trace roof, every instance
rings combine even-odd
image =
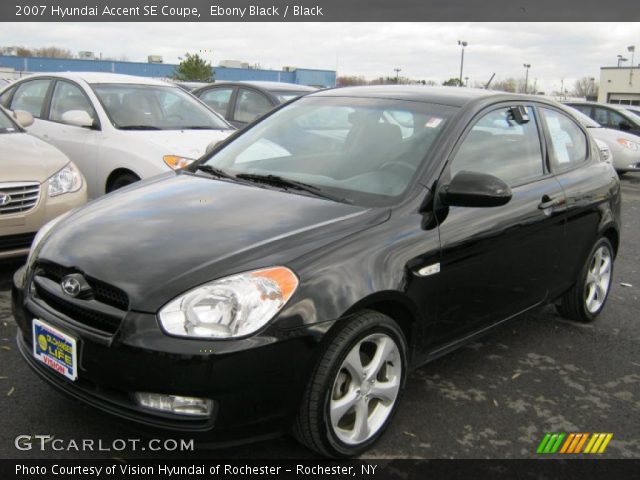
[[[595,102],[591,101],[569,101],[563,102],[567,105],[579,105],[598,106],[607,107],[616,110],[627,110],[628,105],[615,104]]]
[[[32,76],[35,77],[39,77],[44,76],[60,78],[64,78],[72,80],[82,80],[90,84],[103,83],[113,83],[136,84],[153,85],[166,86],[171,85],[166,82],[147,77],[134,76],[130,75],[99,72],[55,72],[51,73],[39,73]]]
[[[436,87],[417,85],[381,85],[379,86],[362,86],[338,88],[320,91],[310,95],[313,96],[333,96],[377,98],[417,101],[455,106],[462,106],[476,99],[497,96],[516,99],[531,99],[531,96],[518,95],[481,89],[458,87]]]
[[[250,85],[270,91],[289,91],[314,92],[318,90],[317,88],[304,85],[285,82],[265,81],[253,81],[249,80],[243,81],[228,81],[222,80],[220,81],[216,81],[212,84],[206,84],[209,85],[218,85],[222,84],[229,85]]]

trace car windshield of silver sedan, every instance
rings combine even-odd
[[[113,124],[117,128],[127,130],[170,130],[209,129],[216,130],[231,129],[227,123],[179,87],[130,84],[93,84],[92,87]]]
[[[0,109],[0,133],[13,133],[19,131],[14,124],[10,119],[5,112]]]
[[[344,197],[361,204],[386,204],[405,192],[447,123],[457,109],[453,107],[420,102],[365,98],[323,97],[306,97],[296,101],[248,129],[240,136],[207,159],[203,164],[247,180],[287,180],[311,185],[318,191],[338,197]],[[280,186],[286,188],[285,182],[279,182]]]

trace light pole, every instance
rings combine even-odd
[[[458,40],[458,45],[461,46],[461,58],[460,71],[459,82],[459,86],[463,86],[463,81],[462,83],[463,77],[464,53],[465,49],[465,47],[469,44],[465,41],[462,41]]]
[[[465,87],[468,87],[468,83],[469,77],[468,76],[464,77],[465,79]]]
[[[617,66],[619,69],[621,62],[625,62],[629,60],[628,59],[623,57],[623,55],[617,55],[618,59]]]
[[[631,66],[630,70],[629,79],[629,86],[632,86],[633,80],[634,57],[635,49],[635,45],[632,45],[627,47],[628,50],[631,54],[631,62],[630,66]]]
[[[399,82],[399,72],[402,70],[399,68],[394,68],[394,70],[396,73],[396,82],[394,83],[398,84]]]
[[[531,64],[523,64],[524,68],[526,69],[525,82],[525,87],[524,92],[525,94],[528,93],[528,79],[529,69],[531,66]]]

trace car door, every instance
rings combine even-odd
[[[213,87],[203,90],[198,93],[198,98],[219,114],[223,116],[226,120],[230,120],[232,112],[230,107],[231,107],[235,89],[233,86],[216,86],[218,87]]]
[[[240,87],[236,98],[231,123],[236,127],[241,128],[268,112],[274,107],[274,103],[263,93],[250,88]]]
[[[447,207],[441,203],[440,195],[436,193],[435,216],[439,221],[441,256],[439,269],[437,319],[435,337],[438,342],[448,342],[470,332],[511,317],[545,301],[559,267],[559,249],[564,237],[563,220],[560,215],[565,199],[560,184],[550,172],[546,160],[546,147],[540,136],[539,120],[531,106],[527,106],[525,115],[514,115],[515,109],[523,112],[521,105],[511,104],[494,107],[480,114],[461,138],[438,182],[438,193],[458,172],[469,171],[493,175],[509,185],[513,196],[506,205],[495,207]]]
[[[548,140],[550,165],[565,193],[566,205],[562,214],[566,220],[566,239],[561,256],[563,263],[556,281],[557,294],[561,293],[573,285],[592,247],[596,241],[604,212],[603,203],[609,199],[617,184],[617,173],[606,164],[599,161],[599,155],[583,130],[574,120],[564,113],[554,108],[545,106],[539,108],[540,116]]]
[[[6,99],[6,106],[11,110],[22,110],[30,112],[34,118],[34,122],[31,126],[27,128],[28,132],[46,141],[46,123],[42,120],[46,113],[45,108],[51,87],[52,83],[52,79],[48,78],[40,78],[21,82],[15,86],[11,93]]]
[[[56,80],[53,86],[50,100],[47,105],[46,111],[43,121],[45,125],[43,135],[44,140],[54,145],[66,154],[78,167],[85,177],[90,191],[95,191],[96,171],[96,134],[100,129],[100,124],[96,113],[89,99],[80,86],[70,81],[62,80]],[[67,112],[76,110],[85,111],[94,121],[94,125],[90,127],[82,127],[65,123],[63,116]]]

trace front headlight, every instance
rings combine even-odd
[[[48,183],[48,193],[50,197],[52,197],[63,194],[77,191],[81,188],[83,180],[80,172],[73,162],[69,162],[68,164],[49,178]]]
[[[193,162],[195,160],[188,158],[184,157],[175,155],[164,155],[163,158],[164,162],[171,168],[175,170],[176,169],[184,168]]]
[[[27,266],[31,266],[32,262],[34,261],[37,254],[38,247],[42,241],[49,233],[54,226],[65,218],[72,213],[73,210],[69,210],[69,211],[51,220],[40,228],[35,236],[30,249],[27,260]]]
[[[211,338],[228,338],[245,336],[256,332],[274,317],[288,301],[298,286],[298,279],[292,271],[285,267],[274,267],[234,275],[213,281],[185,293],[164,306],[159,313],[160,324],[168,334],[186,337]]]
[[[640,148],[640,144],[637,143],[626,139],[624,138],[617,138],[617,143],[628,149],[632,150],[633,151],[638,151]]]
[[[598,139],[594,139],[598,147],[601,154],[601,159],[606,163],[612,164],[612,158],[613,156],[608,145],[603,141]]]

